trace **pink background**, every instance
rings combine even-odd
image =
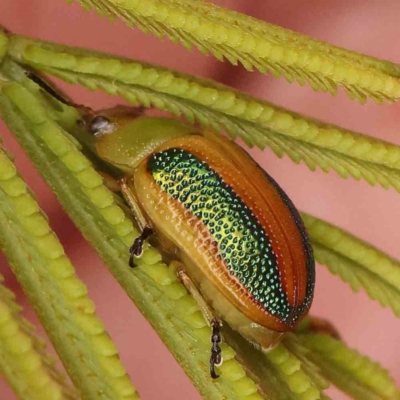
[[[212,78],[301,113],[400,144],[398,129],[399,118],[399,105],[376,105],[370,102],[365,106],[352,102],[342,91],[336,98],[276,79],[256,73],[249,73],[193,51],[189,54],[183,47],[142,34],[139,30],[131,30],[119,21],[113,25],[93,13],[85,13],[77,4],[69,5],[63,1],[37,0],[18,2],[11,0],[1,0],[1,23],[16,33],[72,45],[92,48],[174,68],[190,73]],[[1,136],[5,137],[5,146],[17,156],[17,165],[38,197],[42,207],[50,217],[51,224],[61,239],[81,278],[86,282],[99,314],[121,352],[121,357],[143,399],[181,399],[196,400],[200,398],[189,381],[153,331],[115,282],[95,253],[86,243],[57,203],[54,197],[22,153],[4,126],[0,125]],[[310,172],[304,165],[296,166],[286,158],[280,160],[269,151],[252,150],[252,154],[284,188],[299,208],[336,224],[374,244],[394,257],[400,258],[399,233],[400,210],[398,206],[400,195],[393,190],[385,191],[351,179],[343,180],[334,173]],[[400,3],[396,0],[324,0],[283,0],[274,2],[255,0],[218,0],[219,4],[338,45],[400,63],[399,36]],[[400,385],[400,348],[396,345],[399,341],[400,323],[390,311],[369,300],[364,293],[354,295],[348,286],[329,274],[324,267],[318,267],[318,280],[312,313],[319,316],[327,316],[337,325],[348,344],[379,361],[390,370],[396,380]],[[82,88],[68,87],[68,92],[80,102],[99,108],[115,105],[119,100],[100,93],[91,93]],[[0,270],[24,307],[27,318],[38,323],[13,277],[5,260],[0,259]],[[0,379],[0,399],[9,400],[16,398]],[[332,388],[329,395],[338,400],[348,398]]]

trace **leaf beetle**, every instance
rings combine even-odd
[[[119,180],[120,190],[132,210],[141,231],[130,249],[129,266],[134,267],[134,259],[141,256],[144,242],[153,234],[157,235],[162,249],[181,261],[173,263],[179,278],[195,299],[212,329],[211,340],[210,375],[216,379],[215,367],[222,362],[220,328],[223,320],[253,344],[266,351],[277,343],[284,332],[293,330],[307,313],[312,302],[315,282],[315,264],[312,251],[304,225],[298,212],[292,202],[280,187],[244,150],[231,140],[206,130],[197,129],[175,119],[150,117],[134,114],[125,108],[118,107],[91,117],[87,124],[89,130],[95,137],[95,150],[100,158],[123,171],[125,177]]]
[[[180,280],[195,299],[212,330],[211,339],[210,376],[217,379],[215,367],[222,363],[220,327],[224,321],[251,343],[266,352],[277,344],[284,332],[292,331],[307,314],[313,300],[315,281],[315,262],[307,233],[298,211],[280,186],[239,146],[229,139],[204,129],[199,129],[175,119],[144,116],[141,109],[119,107],[94,114],[90,108],[74,104],[65,99],[35,73],[28,71],[27,76],[58,100],[82,111],[84,124],[89,132],[93,134],[95,151],[101,159],[122,171],[124,175],[117,183],[136,220],[141,232],[130,248],[129,264],[133,269],[135,258],[141,256],[144,244],[152,235],[156,235],[164,252],[179,260],[172,263]]]

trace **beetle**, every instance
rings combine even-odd
[[[124,177],[116,182],[131,210],[141,231],[130,249],[129,266],[135,268],[135,259],[141,256],[144,244],[152,235],[156,235],[164,252],[181,261],[171,263],[181,281],[198,304],[206,320],[212,329],[211,340],[210,374],[212,378],[218,378],[214,368],[222,363],[220,329],[224,321],[251,343],[265,352],[275,346],[284,332],[292,331],[307,314],[312,303],[315,283],[315,261],[307,233],[298,211],[280,186],[236,143],[227,138],[204,129],[199,129],[176,119],[150,117],[143,114],[143,109],[120,107],[95,113],[89,108],[69,102],[35,72],[28,71],[27,76],[60,102],[79,109],[84,117],[80,121],[94,137],[95,151],[100,158],[122,171]]]
[[[124,177],[118,181],[121,192],[132,210],[141,231],[130,249],[129,265],[133,268],[137,257],[141,256],[144,244],[154,233],[165,251],[181,261],[173,264],[179,278],[195,299],[212,329],[211,340],[210,375],[216,379],[215,367],[222,363],[220,328],[223,320],[251,343],[267,351],[277,344],[282,334],[295,328],[307,313],[312,303],[315,281],[315,261],[306,231],[298,211],[280,186],[238,145],[229,139],[206,130],[199,129],[175,119],[150,117],[118,107],[90,117],[87,127],[94,136],[96,153],[102,159],[123,171]]]

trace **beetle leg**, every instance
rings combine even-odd
[[[98,171],[98,174],[102,177],[103,181],[103,184],[111,191],[115,193],[120,192],[121,190],[120,184],[117,179],[116,179],[107,173],[100,171]]]
[[[136,221],[141,231],[143,231],[146,227],[150,227],[145,217],[142,212],[135,194],[129,186],[128,181],[129,178],[125,177],[118,181],[120,189],[126,202],[127,202],[132,211]]]
[[[134,262],[134,257],[140,257],[143,253],[143,246],[145,242],[153,233],[153,231],[151,227],[146,226],[143,230],[141,234],[134,240],[134,242],[130,248],[129,266],[133,268],[135,267]]]
[[[222,339],[220,331],[221,323],[216,319],[214,319],[211,324],[212,328],[212,333],[211,340],[212,344],[210,362],[210,374],[213,379],[219,378],[215,371],[215,366],[220,366],[222,363],[223,359],[222,359],[220,343],[221,343]]]
[[[28,78],[37,84],[42,90],[55,99],[61,103],[74,108],[78,110],[83,116],[91,116],[90,119],[95,115],[93,110],[89,107],[79,104],[75,103],[67,98],[63,92],[59,89],[54,87],[47,77],[45,79],[41,73],[32,69],[26,69],[25,74]],[[83,120],[79,120],[80,124]]]
[[[133,244],[130,248],[129,266],[132,268],[135,267],[134,262],[134,258],[142,256],[143,250],[143,246],[145,242],[154,232],[153,230],[147,221],[141,210],[136,197],[134,193],[129,186],[127,178],[123,178],[119,181],[120,189],[126,201],[130,207],[132,211],[136,221],[142,233],[135,239]]]
[[[215,371],[215,367],[221,365],[223,361],[220,344],[222,340],[220,329],[222,325],[221,321],[215,317],[214,312],[206,302],[190,278],[186,273],[182,265],[176,261],[171,263],[171,267],[175,269],[178,277],[197,303],[205,319],[212,329],[211,340],[212,345],[211,349],[210,366],[210,374],[213,379],[219,378]]]

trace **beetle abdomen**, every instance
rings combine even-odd
[[[197,265],[202,274],[213,283],[229,302],[252,321],[272,330],[281,331],[292,329],[305,314],[311,303],[314,285],[314,263],[311,250],[298,213],[284,194],[247,155],[244,151],[231,142],[224,143],[217,139],[195,135],[170,140],[158,148],[139,165],[134,175],[135,189],[144,210],[159,232]]]

